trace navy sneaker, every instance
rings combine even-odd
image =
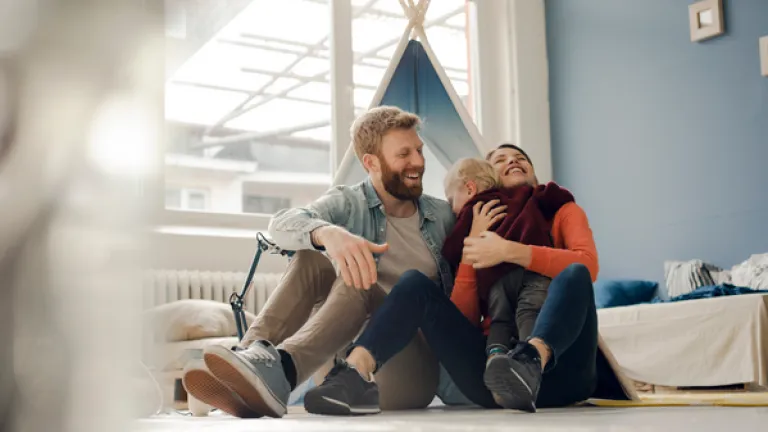
[[[484,376],[484,382],[486,386],[492,393],[497,403],[504,408],[532,412],[536,411],[536,401],[542,377],[541,359],[536,348],[525,342],[520,342],[510,351],[506,354],[499,354],[491,356],[487,361]]]
[[[284,372],[280,359],[280,355],[274,346],[267,341],[256,341],[246,349],[234,351],[222,346],[209,346],[204,351],[204,361],[210,371],[215,377],[238,395],[255,416],[283,417],[287,410],[286,406],[291,390],[290,385]]]
[[[304,405],[307,412],[315,414],[345,416],[354,415],[375,414],[380,412],[378,386],[373,382],[364,380],[358,371],[349,366],[345,361],[337,361],[321,385],[308,391],[304,398]]]

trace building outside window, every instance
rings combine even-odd
[[[330,20],[329,2],[322,0],[236,0],[225,2],[191,2],[180,0],[166,0],[166,37],[168,44],[166,64],[165,109],[168,143],[165,158],[166,208],[172,210],[193,210],[217,213],[245,213],[272,214],[280,208],[308,204],[331,186],[331,137]],[[351,0],[354,97],[353,102],[356,115],[368,108],[407,22],[398,0]],[[465,0],[441,0],[431,2],[425,22],[427,36],[441,64],[465,104],[471,103]],[[439,177],[446,170],[428,153],[428,170]]]

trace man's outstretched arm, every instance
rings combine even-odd
[[[318,199],[307,206],[281,210],[274,215],[270,221],[268,231],[273,241],[284,250],[302,250],[306,249],[323,250],[312,242],[311,233],[321,227],[333,225],[345,225],[350,214],[350,205],[341,187],[331,189]]]
[[[303,249],[324,250],[335,263],[346,284],[361,289],[367,289],[377,281],[377,269],[373,253],[384,253],[387,249],[387,245],[378,245],[348,231],[345,227],[351,212],[351,206],[341,186],[331,190],[307,207],[284,210],[274,215],[269,226],[270,237],[282,248],[289,250],[299,250]]]

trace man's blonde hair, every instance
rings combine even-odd
[[[355,152],[361,163],[365,154],[369,154],[380,155],[383,136],[388,132],[392,130],[407,130],[415,128],[420,124],[420,120],[418,116],[393,106],[380,106],[369,110],[365,113],[356,119],[351,128],[351,135]]]
[[[492,165],[485,160],[472,158],[463,158],[458,161],[451,167],[446,175],[444,185],[446,193],[460,184],[464,184],[471,180],[475,182],[479,192],[492,188],[501,186],[498,175]]]

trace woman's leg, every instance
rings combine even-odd
[[[595,367],[597,344],[597,322],[592,284],[589,272],[583,265],[570,265],[551,281],[548,295],[528,342],[519,344],[505,357],[495,356],[486,368],[485,384],[497,397],[503,407],[534,412],[538,406],[565,406],[588,398],[594,389],[596,380]]]
[[[485,338],[480,329],[472,325],[446,296],[440,287],[418,271],[407,271],[401,278],[391,291],[384,302],[374,313],[366,329],[357,341],[349,359],[351,364],[355,355],[359,357],[372,356],[377,366],[384,364],[407,345],[419,329],[439,361],[445,368],[463,394],[475,404],[486,407],[497,407],[490,393],[485,387],[483,379],[486,358],[485,351]]]
[[[597,318],[594,300],[594,292],[589,272],[585,266],[575,264],[568,267],[552,280],[546,300],[534,327],[531,338],[543,342],[551,351],[551,356],[546,366],[537,401],[539,407],[569,405],[589,398],[594,390],[596,382],[597,326]]]

